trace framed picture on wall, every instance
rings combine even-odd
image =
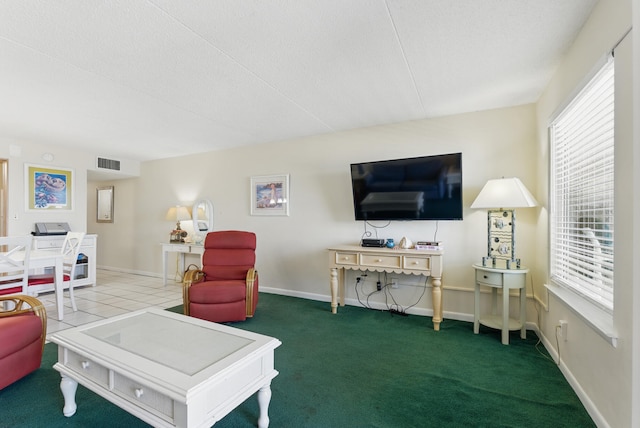
[[[283,174],[281,175],[255,176],[250,178],[251,192],[251,215],[276,216],[289,216],[289,174]]]
[[[49,166],[44,166],[25,164],[25,175],[26,197],[27,210],[36,211],[46,211],[69,210],[73,209],[73,169],[54,168]]]

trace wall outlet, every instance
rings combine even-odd
[[[391,278],[391,288],[395,289],[399,288],[398,282],[397,278]]]
[[[568,335],[567,337],[568,327],[568,322],[565,320],[561,320],[559,321],[560,329],[560,336],[565,340],[563,341],[567,341]]]

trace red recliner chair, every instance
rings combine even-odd
[[[202,282],[192,283],[186,280],[183,286],[184,314],[215,322],[226,322],[243,321],[254,314],[258,300],[258,274],[255,268],[256,235],[252,232],[238,231],[216,231],[207,234],[204,244],[205,249],[202,259],[202,272],[204,276]]]
[[[47,318],[45,308],[39,300],[30,296],[18,294],[9,296],[0,296],[0,390],[34,371],[40,367],[46,338],[46,328]]]

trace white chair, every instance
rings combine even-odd
[[[70,299],[72,305],[73,311],[77,311],[73,288],[75,280],[75,272],[78,256],[80,252],[80,247],[85,236],[85,232],[67,232],[61,251],[63,256],[63,279],[65,286],[68,286]],[[35,275],[29,276],[28,282],[29,286],[37,286],[45,284],[53,284],[55,280],[53,273],[44,275]]]
[[[18,237],[0,237],[0,295],[17,294],[27,294],[29,263],[29,258],[32,242],[32,236],[20,236]]]

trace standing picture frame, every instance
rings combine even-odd
[[[114,221],[113,217],[114,213],[114,186],[106,186],[102,187],[97,187],[97,200],[96,223],[113,223]]]
[[[73,169],[59,168],[55,168],[47,166],[25,164],[26,209],[29,211],[44,211],[73,210],[73,192],[74,188],[73,173]]]
[[[250,214],[256,216],[289,216],[290,197],[289,196],[289,174],[254,176],[250,178]]]

